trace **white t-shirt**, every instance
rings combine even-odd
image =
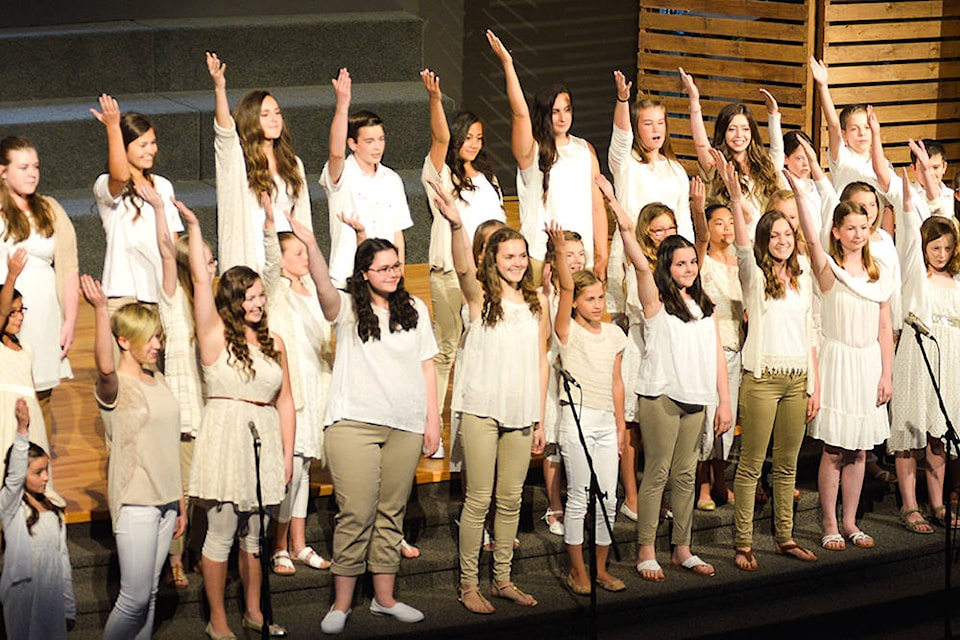
[[[345,161],[340,180],[334,184],[329,173],[329,162],[325,164],[319,182],[327,193],[329,208],[329,222],[331,241],[329,264],[330,276],[335,286],[342,288],[352,273],[357,244],[356,231],[338,219],[338,214],[356,215],[364,226],[367,237],[394,240],[395,233],[405,230],[413,225],[402,180],[396,172],[380,164],[373,176],[364,174],[352,153]]]
[[[426,382],[423,375],[422,362],[433,358],[438,352],[427,307],[419,298],[411,297],[419,316],[417,326],[412,330],[391,332],[389,326],[389,310],[373,307],[380,323],[380,339],[361,341],[357,331],[357,320],[352,296],[340,290],[340,312],[333,322],[336,338],[336,353],[323,424],[325,427],[345,419],[380,425],[420,434],[424,433],[427,414]]]
[[[142,302],[157,303],[159,298],[158,288],[162,277],[162,268],[156,235],[155,211],[151,205],[138,199],[140,215],[130,198],[114,197],[109,192],[109,174],[102,174],[96,181],[93,189],[101,220],[106,236],[106,247],[102,280],[103,292],[109,297],[131,296]],[[154,186],[163,202],[168,227],[171,233],[181,232],[184,228],[176,209],[170,201],[174,194],[174,188],[168,179],[153,174]]]

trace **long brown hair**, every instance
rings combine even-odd
[[[0,185],[0,212],[4,225],[3,239],[16,243],[27,239],[32,232],[31,220],[17,205],[4,179]],[[39,234],[49,238],[54,234],[54,211],[46,199],[36,192],[25,196],[34,226]],[[20,136],[9,136],[0,141],[0,166],[7,168],[11,161],[11,152],[21,150],[37,150],[27,138]]]
[[[249,345],[244,334],[244,311],[242,306],[245,300],[246,291],[261,278],[257,273],[248,267],[240,265],[233,267],[222,274],[214,296],[218,313],[224,323],[224,334],[228,351],[228,362],[243,375],[249,379],[255,378],[256,372],[254,368]],[[268,327],[266,307],[264,307],[263,314],[259,322],[251,327],[255,330],[260,350],[266,356],[281,365],[280,353],[276,348],[274,341]]]
[[[552,167],[558,160],[558,153],[555,140],[552,119],[552,113],[557,97],[562,94],[566,94],[570,102],[570,108],[573,109],[573,101],[571,92],[563,84],[552,84],[540,89],[534,96],[531,116],[532,132],[539,147],[538,166],[543,175],[542,185],[543,189],[542,200],[546,202],[549,185],[550,171]]]
[[[54,503],[44,494],[37,494],[27,491],[25,486],[22,499],[29,510],[29,514],[26,520],[27,531],[32,536],[32,529],[39,519],[39,512],[28,499],[28,494],[46,510],[52,512],[57,516],[60,527],[64,525],[64,508]],[[30,442],[28,450],[28,464],[34,460],[41,458],[47,458],[49,466],[49,456],[43,448],[34,442]],[[9,473],[13,444],[7,450],[4,461],[5,468],[4,477],[4,484]]]
[[[662,241],[658,249],[658,261],[653,273],[654,280],[659,292],[659,296],[665,311],[685,322],[689,322],[697,320],[692,314],[681,294],[676,282],[670,272],[673,257],[676,251],[685,248],[693,249],[696,255],[695,246],[682,236],[674,235],[666,238]],[[712,316],[714,304],[702,287],[698,263],[698,273],[691,286],[687,288],[687,294],[697,303],[704,317]]]
[[[126,112],[121,115],[120,127],[125,151],[136,140],[154,127],[145,115],[135,112]],[[140,218],[143,201],[135,191],[132,175],[124,186],[120,194],[121,199],[129,200],[136,212],[133,219]],[[144,168],[141,173],[146,181],[154,186],[154,181],[150,170]],[[156,212],[160,215],[164,212]]]
[[[234,118],[244,155],[248,184],[249,188],[259,200],[259,193],[266,192],[272,195],[276,190],[276,185],[270,172],[267,157],[263,152],[261,146],[265,139],[260,122],[260,113],[264,99],[272,95],[266,90],[254,90],[247,93],[237,104],[234,111]],[[293,148],[292,139],[284,120],[280,135],[273,143],[277,172],[284,183],[291,200],[295,202],[301,194],[304,185]]]
[[[638,218],[635,232],[642,251],[649,263],[651,269],[654,269],[658,260],[658,252],[657,247],[650,236],[650,226],[655,219],[663,215],[668,215],[673,225],[676,226],[676,218],[672,209],[663,203],[658,202],[654,202],[646,205],[640,210]]]
[[[741,188],[742,193],[756,193],[758,189],[762,199],[767,198],[780,187],[776,170],[762,144],[758,125],[751,111],[743,103],[737,102],[725,106],[718,115],[715,125],[712,146],[721,151],[726,159],[733,162]],[[751,139],[746,151],[746,161],[749,175],[753,182],[753,189],[750,189],[739,162],[735,160],[733,152],[726,143],[726,132],[731,122],[738,115],[743,115],[747,120],[751,135]],[[716,172],[711,186],[714,193],[728,203],[731,198],[718,172]]]
[[[399,257],[399,253],[395,245],[388,240],[380,238],[368,238],[358,246],[355,255],[353,273],[346,280],[346,290],[352,297],[357,323],[358,336],[362,342],[381,339],[380,321],[372,305],[371,285],[364,276],[372,264],[377,254],[383,251],[391,251]],[[389,315],[389,328],[391,333],[415,329],[419,321],[419,315],[412,298],[405,288],[402,276],[395,290],[387,296]]]
[[[933,215],[922,223],[920,230],[924,265],[929,268],[926,253],[926,248],[929,243],[945,236],[951,236],[954,242],[954,253],[943,269],[952,276],[956,276],[960,271],[960,252],[957,245],[960,237],[956,220],[945,216]]]
[[[785,215],[777,210],[769,210],[758,221],[755,233],[754,254],[755,262],[762,271],[765,281],[764,294],[766,299],[781,299],[785,297],[786,290],[782,282],[775,272],[775,261],[768,251],[773,224],[779,220],[784,220],[793,233],[793,229]],[[786,269],[789,279],[790,288],[796,291],[799,287],[799,276],[802,271],[797,258],[798,248],[798,239],[794,231],[794,248],[786,262]]]
[[[860,206],[853,202],[842,202],[834,209],[833,220],[833,229],[839,229],[848,215],[860,215],[867,216],[867,212]],[[861,259],[863,267],[867,274],[870,282],[874,282],[879,278],[880,272],[879,267],[870,252],[870,244],[868,240],[861,249]],[[839,239],[831,234],[829,253],[840,267],[843,268],[843,249]]]
[[[476,187],[470,177],[466,175],[464,161],[460,156],[460,151],[473,124],[478,123],[483,127],[482,121],[472,112],[463,110],[455,113],[452,118],[450,125],[450,138],[445,161],[451,172],[454,194],[455,198],[462,198],[462,191],[475,191]],[[500,192],[499,183],[491,162],[486,153],[484,144],[471,164],[473,167],[487,179],[499,196]]]
[[[478,266],[478,272],[477,276],[484,294],[484,299],[481,314],[484,326],[493,327],[503,319],[501,278],[496,263],[497,254],[502,243],[513,240],[522,240],[526,251],[528,250],[527,243],[522,234],[515,230],[508,227],[504,227],[494,232],[488,239],[482,262]],[[532,266],[529,262],[520,283],[520,289],[524,299],[533,315],[538,316],[541,312],[540,302],[533,281]]]

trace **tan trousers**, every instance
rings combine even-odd
[[[797,461],[806,428],[806,375],[765,374],[759,379],[745,370],[740,390],[739,419],[741,426],[741,452],[734,483],[735,503],[735,546],[745,548],[752,547],[753,541],[755,493],[771,438],[773,438],[773,504],[776,541],[783,543],[792,540],[794,495]]]
[[[341,420],[327,428],[324,435],[324,456],[331,473],[339,512],[334,533],[332,571],[335,575],[358,576],[368,570],[376,574],[396,574],[400,566],[400,543],[403,536],[402,528],[405,512],[423,445],[423,435],[382,426],[346,420]]]
[[[479,581],[479,558],[482,541],[482,530],[494,490],[496,491],[496,508],[493,533],[495,541],[493,577],[498,582],[510,581],[513,546],[518,527],[523,487],[531,458],[532,427],[521,429],[502,429],[496,420],[463,413],[461,425],[465,465],[468,470],[466,484],[466,495],[460,519],[459,539],[460,579],[461,585],[477,585]]]
[[[644,455],[643,477],[638,492],[638,507],[637,536],[638,544],[651,545],[655,543],[663,493],[669,479],[671,487],[670,505],[674,514],[672,540],[673,545],[689,545],[691,537],[697,462],[705,409],[699,405],[681,405],[664,395],[655,398],[640,396],[638,408]]]
[[[433,328],[438,348],[438,352],[434,359],[438,391],[438,401],[441,414],[443,413],[448,386],[450,373],[454,363],[463,327],[461,314],[462,298],[457,276],[455,271],[446,272],[430,270],[430,292],[433,311]]]
[[[180,465],[182,485],[184,496],[186,496],[189,484],[190,468],[192,463],[194,447],[194,438],[188,435],[182,434],[180,442]],[[169,555],[179,555],[183,553],[190,533],[189,525],[193,524],[193,520],[191,510],[191,503],[187,497],[185,504],[188,517],[188,529],[178,538],[174,538],[171,543]]]

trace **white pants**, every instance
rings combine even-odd
[[[176,502],[161,506],[121,505],[115,529],[115,533],[120,569],[120,593],[107,621],[103,636],[104,640],[148,640],[152,636],[156,596],[160,574],[169,550],[176,523],[178,506]]]
[[[562,405],[559,431],[559,439],[568,481],[567,498],[564,521],[564,542],[569,545],[583,545],[584,533],[584,522],[588,505],[588,488],[590,484],[590,472],[569,404]],[[611,527],[616,517],[616,491],[619,468],[619,457],[616,425],[613,412],[582,407],[581,424],[588,451],[592,459],[601,492],[606,494],[604,505]],[[611,538],[604,522],[604,515],[597,502],[594,542],[601,546],[611,545]]]
[[[258,511],[237,512],[235,503],[220,503],[209,507],[207,511],[207,532],[202,549],[202,555],[216,562],[227,562],[236,535],[240,537],[240,550],[254,554],[259,553],[259,542],[260,524]],[[269,515],[264,513],[264,526],[269,526]]]
[[[307,458],[295,453],[293,460],[292,477],[283,501],[280,505],[277,520],[281,523],[287,523],[293,518],[306,518],[309,500],[311,458]]]

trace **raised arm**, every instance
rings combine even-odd
[[[779,111],[778,103],[772,93],[765,89],[759,89],[760,93],[763,95],[768,116],[769,156],[776,169],[779,170],[783,169],[785,163],[785,159],[783,135],[781,123],[781,115]]]
[[[615,70],[613,73],[615,81],[617,98],[614,114],[614,125],[620,130],[629,132],[633,130],[630,119],[630,101],[632,82],[628,82],[623,73],[619,70]]]
[[[807,242],[807,247],[814,276],[819,284],[821,289],[825,293],[831,289],[835,282],[835,276],[828,263],[829,259],[821,243],[820,232],[815,226],[798,186],[792,175],[785,169],[784,174],[794,193],[799,217],[800,227]]]
[[[708,225],[705,214],[705,208],[706,190],[705,185],[699,176],[694,176],[690,181],[691,213],[695,235],[695,243],[698,259],[698,263],[702,265],[705,256],[707,252],[709,241],[709,232]]]
[[[442,101],[442,93],[440,87],[440,78],[432,70],[424,69],[419,73],[429,97],[429,104],[431,135],[431,145],[429,153],[430,161],[439,174],[444,166],[450,140],[450,133]]]
[[[194,303],[193,307],[196,333],[200,349],[201,362],[208,366],[214,364],[225,346],[224,329],[222,321],[216,308],[211,278],[207,266],[201,228],[196,215],[180,201],[174,200],[173,203],[179,211],[188,233],[189,262],[194,288]]]
[[[891,190],[892,183],[892,178],[887,160],[884,153],[879,120],[872,106],[867,105],[867,120],[871,133],[871,160],[880,190],[885,193]]]
[[[327,264],[320,250],[314,235],[307,227],[288,214],[288,219],[290,223],[292,232],[304,243],[307,249],[308,263],[311,277],[317,290],[318,299],[326,319],[331,322],[339,316],[341,301],[339,294],[330,277]]]
[[[643,253],[635,235],[634,224],[615,197],[613,186],[605,176],[601,175],[596,178],[596,183],[609,203],[617,222],[624,244],[625,254],[633,265],[636,272],[639,296],[645,318],[654,317],[660,310],[662,305],[650,265]]]
[[[87,274],[80,277],[80,282],[84,297],[94,310],[95,327],[94,344],[94,356],[98,374],[95,384],[98,398],[108,404],[112,404],[116,398],[118,390],[118,381],[113,351],[114,338],[111,331],[111,320],[107,304],[108,300],[101,287],[100,283]]]
[[[922,140],[915,141],[911,137],[907,143],[917,159],[916,164],[918,168],[917,175],[917,180],[924,189],[928,201],[934,201],[940,197],[939,181],[933,173],[929,155]]]
[[[337,78],[331,80],[336,96],[336,104],[335,113],[331,123],[329,142],[328,169],[330,179],[333,184],[338,184],[343,171],[346,154],[347,135],[350,105],[352,96],[351,79],[347,68],[340,68]]]
[[[833,161],[837,161],[841,142],[841,130],[840,120],[831,96],[828,83],[828,71],[822,60],[817,60],[812,56],[809,60],[809,68],[816,84],[821,105],[821,110],[828,126],[830,156]]]
[[[25,399],[21,397],[16,400],[14,411],[17,427],[15,437],[11,447],[7,469],[0,494],[0,519],[5,527],[9,527],[13,517],[20,509],[28,470],[29,432],[30,419],[28,406]]]
[[[437,209],[450,224],[451,234],[451,247],[454,266],[463,295],[471,310],[471,318],[475,318],[474,312],[479,313],[482,302],[482,294],[477,277],[477,268],[471,255],[470,240],[464,227],[452,196],[443,186],[433,181],[428,182],[434,193],[434,203]]]
[[[713,158],[710,153],[711,145],[703,120],[699,91],[692,77],[684,71],[682,67],[678,68],[685,90],[689,97],[690,122],[691,130],[701,171],[707,176],[713,166]]]
[[[162,198],[153,186],[147,180],[135,185],[135,191],[142,199],[153,207],[156,213],[155,217],[155,226],[158,250],[161,258],[162,271],[161,286],[164,293],[168,298],[174,295],[177,285],[177,271],[174,242],[170,233],[163,205]]]
[[[27,252],[25,248],[21,247],[14,252],[7,254],[7,273],[5,281],[2,288],[0,288],[0,326],[5,323],[11,312],[15,286],[16,281],[26,265],[27,259]]]
[[[726,187],[730,196],[731,210],[734,219],[735,241],[736,245],[742,247],[748,247],[752,245],[754,239],[749,237],[749,230],[743,209],[742,195],[739,181],[734,163],[726,160],[719,150],[711,148],[711,152],[718,172]]]
[[[223,128],[229,128],[233,126],[232,116],[231,116],[227,97],[225,73],[226,65],[221,61],[216,53],[208,50],[205,54],[208,71],[213,82],[215,95],[215,119],[218,125]]]
[[[107,94],[102,94],[99,98],[100,111],[90,109],[91,114],[105,126],[108,143],[108,167],[109,177],[108,186],[111,196],[115,198],[121,193],[130,178],[130,171],[120,126],[121,114],[118,103],[114,98]]]
[[[554,333],[562,344],[566,344],[569,335],[574,298],[574,282],[572,273],[565,257],[565,237],[563,229],[555,221],[547,224],[546,231],[553,243],[556,257],[556,272],[558,277],[559,297],[559,304],[556,316],[553,321],[553,329]]]
[[[594,261],[593,271],[601,282],[605,282],[607,278],[606,272],[609,256],[608,231],[608,222],[607,213],[602,193],[596,183],[596,179],[601,176],[598,159],[592,144],[588,143],[591,154],[591,167],[593,182],[591,195],[592,199],[592,218],[594,251],[593,255]]]
[[[511,54],[501,41],[492,31],[488,29],[486,35],[488,42],[502,64],[505,73],[506,91],[511,110],[512,121],[511,149],[520,169],[524,170],[531,166],[535,159],[536,147],[529,110],[514,64]]]

